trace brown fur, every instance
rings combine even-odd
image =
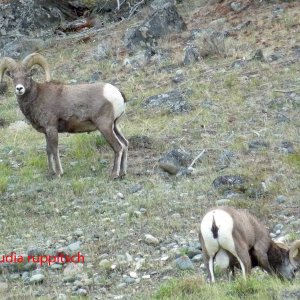
[[[258,266],[269,273],[290,279],[294,277],[294,271],[289,259],[289,250],[281,248],[271,240],[267,228],[254,216],[246,210],[242,210],[229,207],[217,207],[209,210],[208,212],[218,209],[227,212],[232,217],[234,224],[232,234],[235,244],[235,248],[238,255],[242,261],[245,267],[246,274],[250,274],[252,268]],[[199,235],[200,242],[202,246],[204,259],[208,271],[208,262],[209,258],[202,235],[200,230]],[[230,269],[234,271],[234,267],[240,267],[240,264],[234,255],[226,251],[229,255],[230,261]],[[215,235],[214,228],[215,225],[213,221],[212,226],[212,234]]]

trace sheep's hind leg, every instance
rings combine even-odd
[[[243,277],[246,281],[246,275],[249,275],[251,272],[251,267],[252,267],[251,263],[251,259],[246,245],[238,243],[237,239],[235,242],[236,252],[234,253],[232,253],[237,259],[241,267]]]
[[[106,122],[103,122],[103,119],[102,121],[98,126],[99,131],[100,131],[113,150],[114,152],[114,167],[113,165],[112,175],[111,175],[113,179],[117,179],[119,177],[120,173],[120,168],[121,162],[124,146],[118,138],[116,134],[113,129],[114,124]]]
[[[56,128],[55,127],[51,127],[46,129],[46,146],[48,159],[48,163],[49,171],[59,177],[63,175],[63,171],[59,155],[58,146],[58,133]]]
[[[117,126],[116,122],[115,120],[113,129],[116,135],[121,142],[124,146],[123,148],[123,152],[121,160],[120,171],[120,177],[124,177],[126,174],[127,170],[127,166],[128,148],[129,144],[127,140],[124,136],[120,131]]]

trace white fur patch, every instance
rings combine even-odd
[[[108,83],[106,83],[103,88],[103,95],[106,99],[112,103],[114,109],[115,117],[116,118],[118,118],[120,116],[121,116],[125,109],[125,103],[122,95],[118,89],[114,86]]]
[[[16,88],[15,90],[17,95],[23,95],[25,92],[25,88],[22,84],[18,84],[17,83]]]
[[[220,249],[216,255],[215,258],[215,265],[222,269],[224,269],[228,268],[230,261],[229,257],[225,250],[221,249]]]
[[[205,215],[201,223],[201,231],[205,244],[209,256],[213,256],[217,253],[220,248],[223,248],[234,254],[236,254],[233,237],[232,238],[233,223],[233,219],[228,213],[223,210],[219,209],[214,209],[216,210],[211,211]],[[218,237],[216,240],[213,236],[212,230],[211,230],[214,218],[215,223],[218,228]]]

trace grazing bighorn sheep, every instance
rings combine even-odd
[[[124,111],[126,99],[124,95],[114,86],[108,83],[96,83],[88,84],[66,85],[57,82],[51,81],[49,64],[41,54],[33,53],[23,59],[22,63],[18,63],[13,59],[5,56],[0,62],[0,84],[2,81],[4,73],[8,69],[7,75],[11,77],[15,86],[15,91],[20,109],[31,124],[36,130],[45,134],[46,140],[46,147],[48,159],[48,164],[50,172],[58,176],[62,176],[63,172],[60,160],[58,148],[58,133],[64,132],[75,133],[88,132],[99,130],[112,148],[114,152],[114,164],[112,172],[112,178],[123,177],[126,173],[127,164],[128,142],[117,127],[117,121]],[[42,83],[38,83],[31,78],[35,74],[31,68],[34,65],[39,65],[44,69],[46,77],[46,82]]]
[[[244,278],[246,279],[246,274],[250,274],[251,268],[258,266],[269,273],[290,280],[295,277],[295,273],[300,265],[300,240],[294,242],[290,248],[281,244],[277,244],[271,240],[269,233],[265,226],[255,217],[245,210],[241,210],[230,207],[218,207],[212,209],[206,213],[201,222],[199,236],[200,241],[202,248],[205,264],[209,274],[209,278],[211,282],[215,282],[214,271],[214,261],[222,268],[230,267],[232,269],[237,265],[236,260],[240,266]]]

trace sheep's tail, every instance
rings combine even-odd
[[[123,98],[125,103],[127,102],[127,99],[125,95],[121,90],[120,92]]]

